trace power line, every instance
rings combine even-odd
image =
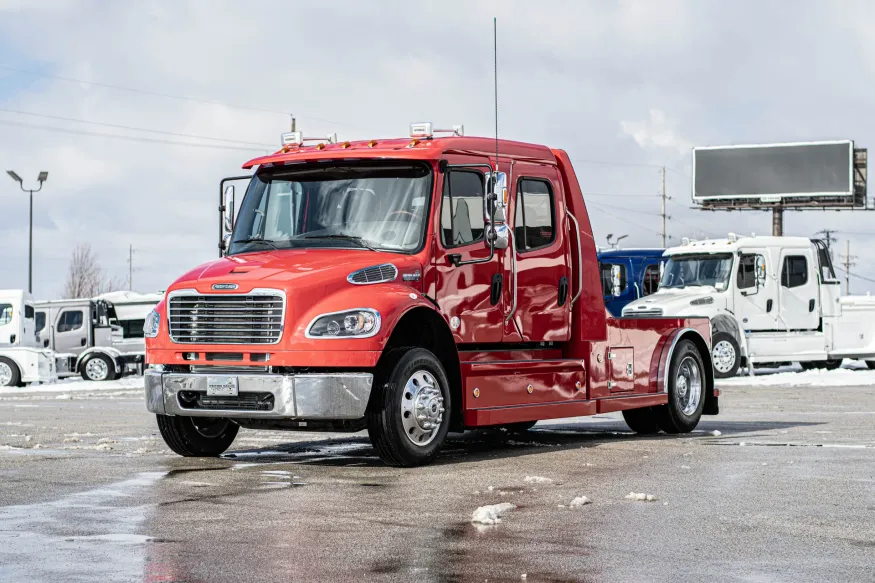
[[[852,277],[869,282],[875,283],[875,279],[873,279],[850,272],[841,267],[836,265],[834,268]]]
[[[640,197],[655,198],[659,196],[658,194],[632,194],[610,193],[597,193],[586,192],[582,193],[584,197],[588,196],[607,197],[625,198]]]
[[[662,234],[658,231],[637,223],[630,221],[625,217],[620,216],[605,210],[598,205],[599,204],[590,203],[590,206],[593,206],[594,210],[613,217],[624,221],[627,223],[658,235]],[[670,236],[668,238],[670,239],[675,238]]]
[[[265,152],[266,148],[261,148],[238,146],[215,144],[200,144],[194,143],[143,137],[78,130],[70,128],[58,128],[25,123],[8,120],[0,120],[0,125],[4,125],[37,129],[53,132],[57,132],[81,135],[86,135],[150,143],[164,144],[189,147],[195,147],[226,150],[241,151],[252,151]]]
[[[205,140],[234,143],[272,148],[277,145],[268,145],[260,143],[190,134],[173,132],[160,130],[100,122],[75,118],[45,114],[41,114],[30,112],[4,108],[0,108],[0,112],[10,113],[41,118],[95,125],[118,129],[151,133],[180,137],[184,137]]]
[[[589,204],[604,208],[609,208],[621,211],[647,215],[650,216],[661,216],[660,214],[655,212],[635,209],[602,203],[600,202],[591,202]]]

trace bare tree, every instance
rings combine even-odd
[[[88,243],[81,243],[74,248],[68,270],[64,292],[65,298],[90,298],[100,294],[121,289],[123,284],[115,278],[107,278],[99,264],[97,256]]]

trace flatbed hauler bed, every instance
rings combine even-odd
[[[146,322],[147,351],[146,400],[168,445],[181,455],[218,455],[231,445],[239,427],[310,430],[367,430],[378,453],[388,464],[410,466],[431,461],[448,432],[495,425],[523,431],[539,420],[620,411],[635,432],[691,432],[701,415],[719,412],[710,357],[710,326],[707,318],[613,319],[606,313],[592,230],[578,182],[566,152],[537,145],[463,136],[437,137],[429,124],[413,124],[410,138],[305,145],[299,133],[285,135],[282,151],[250,161],[243,167],[256,169],[236,217],[227,190],[221,200],[221,257],[178,278]]]

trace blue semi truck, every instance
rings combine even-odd
[[[651,294],[657,290],[659,284],[661,272],[660,266],[664,249],[650,248],[652,249],[615,249],[599,251],[598,255],[605,306],[613,316],[620,317],[624,306],[637,299]]]

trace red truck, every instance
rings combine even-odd
[[[183,456],[217,456],[230,446],[240,428],[367,432],[378,454],[388,465],[413,466],[432,461],[448,432],[495,426],[523,432],[540,420],[622,411],[630,429],[640,433],[693,431],[702,415],[719,413],[710,354],[710,324],[705,318],[613,318],[606,313],[592,229],[575,172],[565,151],[527,143],[462,136],[458,129],[440,138],[430,124],[413,124],[410,138],[309,144],[299,131],[284,135],[281,151],[246,162],[244,169],[255,169],[235,218],[232,195],[220,188],[220,258],[195,268],[174,282],[145,324],[147,350],[146,401],[169,448]]]

